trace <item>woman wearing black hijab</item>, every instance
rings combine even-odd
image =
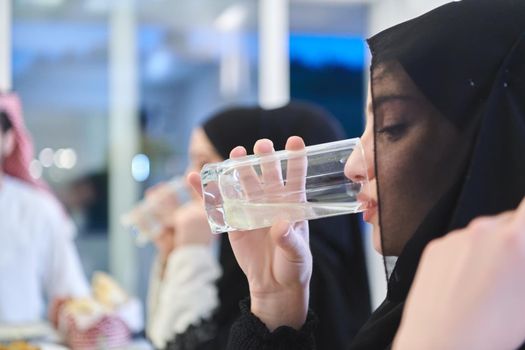
[[[314,336],[318,345],[325,349],[342,349],[355,334],[370,314],[370,303],[365,260],[362,248],[361,233],[358,218],[354,216],[344,216],[312,221],[309,226],[312,233],[310,245],[313,253],[313,273],[310,288],[311,297],[310,302],[311,307],[316,310],[321,326],[316,329]],[[229,150],[236,145],[250,145],[260,138],[272,138],[276,147],[283,148],[288,137],[299,134],[309,145],[339,140],[344,138],[341,125],[324,111],[310,104],[293,102],[281,108],[266,110],[258,107],[234,108],[219,112],[194,131],[190,145],[191,169],[198,170],[206,163],[228,158]],[[226,347],[230,326],[240,315],[239,302],[249,296],[248,284],[244,275],[236,261],[228,239],[220,236],[219,259],[222,271],[222,275],[217,282],[219,301],[217,308],[209,321],[201,321],[189,327],[185,332],[174,335],[174,339],[166,345],[166,349],[220,349]]]
[[[476,217],[496,214],[517,207],[525,192],[525,2],[518,0],[464,0],[445,5],[422,16],[384,31],[368,41],[372,52],[371,90],[366,129],[362,140],[369,163],[368,174],[355,173],[348,162],[347,177],[358,178],[367,175],[376,189],[370,196],[364,218],[373,224],[375,247],[385,256],[399,256],[394,268],[389,274],[387,297],[356,336],[351,344],[350,349],[390,349],[400,322],[406,298],[423,250],[430,241],[466,225]],[[289,296],[269,301],[251,293],[251,305],[243,304],[243,315],[231,330],[230,349],[310,349],[316,346],[310,334],[315,322],[305,309],[307,278],[309,256],[304,244],[309,235],[298,224],[289,225],[279,223],[257,236],[240,233],[230,234],[238,260],[250,274],[247,278],[261,290]],[[268,241],[285,256],[279,262],[259,263],[251,261],[243,252],[251,243],[261,244]],[[272,151],[271,145],[259,141],[253,151],[263,154]],[[289,139],[287,149],[302,149],[300,139]],[[269,270],[276,276],[297,276],[293,278],[269,279],[262,274]],[[246,151],[237,148],[232,151],[232,157],[242,156]],[[199,182],[192,174],[189,181]]]

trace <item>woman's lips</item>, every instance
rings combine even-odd
[[[373,217],[374,217],[377,211],[377,202],[375,199],[371,198],[366,194],[362,192],[357,196],[357,200],[361,203],[364,208],[363,213],[363,220],[369,222],[370,224]]]
[[[373,200],[368,198],[365,202],[365,209],[363,212],[363,220],[369,222],[370,224],[370,222],[375,215],[377,211],[377,203]]]
[[[374,207],[367,207],[363,213],[363,220],[367,222],[371,223],[372,218],[374,217],[377,211],[377,206],[372,206]]]

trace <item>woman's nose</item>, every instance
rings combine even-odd
[[[344,173],[347,178],[354,182],[361,182],[372,179],[374,173],[373,166],[373,149],[370,149],[374,146],[369,142],[368,143],[366,139],[362,138],[360,143],[352,152],[345,164]]]

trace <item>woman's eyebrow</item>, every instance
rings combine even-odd
[[[376,97],[372,99],[372,103],[374,108],[378,108],[379,107],[383,104],[387,102],[395,101],[399,100],[406,101],[411,101],[415,100],[415,98],[409,95],[401,95],[392,94],[388,95],[384,95]]]

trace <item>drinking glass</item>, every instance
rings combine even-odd
[[[278,220],[293,222],[360,212],[367,208],[363,198],[367,198],[368,182],[364,152],[359,138],[345,140],[310,146],[300,151],[291,151],[285,150],[261,156],[253,155],[205,165],[201,172],[202,188],[205,206],[209,223],[213,233],[218,233],[241,230],[250,230],[270,226]],[[363,175],[354,181],[345,176],[345,165],[352,168],[353,172]]]
[[[162,232],[163,228],[171,223],[174,210],[186,203],[191,199],[190,191],[183,176],[178,176],[173,178],[163,185],[162,189],[154,193],[153,195],[138,202],[135,207],[121,217],[121,221],[124,226],[130,229],[136,236],[136,242],[139,246],[144,245],[158,236]]]

